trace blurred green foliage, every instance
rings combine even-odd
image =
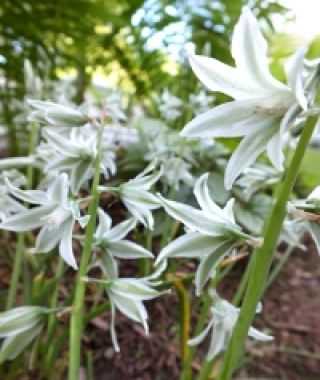
[[[134,100],[143,101],[150,99],[150,93],[161,93],[166,86],[176,95],[185,100],[200,85],[191,72],[185,56],[185,44],[191,42],[195,44],[198,52],[206,52],[212,56],[220,59],[227,63],[233,62],[228,49],[233,27],[238,18],[243,6],[247,5],[251,7],[261,21],[265,32],[272,27],[272,15],[285,14],[285,9],[274,0],[173,0],[116,0],[1,0],[0,5],[0,80],[2,76],[0,87],[0,124],[7,126],[12,154],[17,154],[19,147],[17,133],[18,128],[13,120],[16,112],[15,99],[23,100],[26,92],[23,75],[23,61],[28,58],[39,75],[43,80],[54,79],[59,72],[76,72],[75,84],[77,89],[75,100],[78,104],[82,102],[85,89],[91,81],[92,74],[101,68],[105,73],[116,72],[119,83],[129,85]],[[217,102],[223,100],[218,97]]]

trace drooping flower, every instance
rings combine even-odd
[[[29,117],[29,121],[38,122],[44,124],[55,126],[68,127],[79,127],[83,126],[89,122],[88,117],[78,110],[56,103],[49,101],[32,100],[28,100],[28,104],[34,109],[31,113]]]
[[[109,280],[97,280],[97,282],[104,284],[105,288],[110,300],[111,312],[111,320],[110,331],[113,344],[115,351],[119,352],[120,351],[115,328],[116,308],[130,319],[141,324],[148,335],[149,330],[147,322],[148,316],[147,311],[142,301],[150,300],[159,296],[164,293],[154,289],[152,281],[148,278],[142,278],[138,279],[132,278],[114,278]],[[86,281],[95,281],[95,279],[85,278]]]
[[[104,107],[107,114],[107,116],[111,118],[112,122],[119,122],[128,120],[122,108],[122,100],[121,93],[118,91],[114,91],[109,95],[107,96],[104,102]]]
[[[243,188],[243,193],[248,200],[252,195],[258,191],[266,188],[275,184],[279,182],[281,177],[281,172],[280,172],[272,167],[260,163],[256,163],[254,166],[244,169],[243,174],[236,183],[238,185]]]
[[[225,350],[231,337],[235,325],[239,316],[240,310],[225,300],[220,298],[215,293],[213,296],[213,305],[210,310],[211,312],[211,318],[207,326],[199,335],[194,338],[189,340],[189,345],[199,345],[211,331],[211,338],[206,360],[213,360],[217,355]],[[265,334],[254,328],[250,327],[248,332],[248,336],[258,341],[267,342],[272,341],[273,337]]]
[[[305,228],[305,230],[309,232],[315,243],[318,251],[320,254],[320,186],[317,186],[309,195],[306,199],[294,201],[289,202],[288,207],[288,212],[295,217],[297,221],[304,222],[303,225]]]
[[[37,306],[22,306],[0,313],[0,338],[3,339],[0,350],[0,363],[2,363],[6,360],[12,360],[18,356],[37,336],[39,336],[44,326],[44,318],[47,314],[56,310],[46,308]]]
[[[161,102],[159,106],[159,109],[164,120],[169,121],[173,121],[182,115],[183,101],[170,93],[167,88],[162,92],[161,98]]]
[[[149,174],[155,169],[155,162],[152,162],[146,169],[134,178],[124,183],[117,187],[99,186],[99,190],[102,192],[107,191],[113,191],[117,193],[128,210],[132,215],[146,227],[150,229],[153,229],[154,222],[151,210],[159,208],[161,204],[156,196],[149,191],[154,184],[158,181],[162,173],[162,170]]]
[[[37,236],[35,246],[32,253],[45,253],[51,251],[55,246],[59,245],[59,254],[67,264],[77,270],[77,266],[72,247],[72,234],[74,225],[77,220],[83,228],[88,220],[88,216],[81,217],[78,202],[69,199],[69,184],[68,177],[64,172],[55,179],[46,191],[40,190],[22,190],[7,182],[11,194],[15,197],[23,201],[39,206],[31,209],[27,209],[5,219],[0,225],[0,229],[18,232],[29,231],[38,228],[42,228]]]
[[[26,178],[20,173],[16,170],[12,169],[13,170],[0,172],[0,221],[4,220],[12,214],[26,210],[25,207],[18,202],[12,197],[9,195],[10,191],[6,181],[8,180],[16,186],[19,187],[26,183]]]
[[[192,110],[195,115],[198,115],[207,111],[208,111],[214,100],[214,96],[209,96],[205,90],[201,89],[198,93],[194,94],[190,94],[189,99],[190,105]]]
[[[251,12],[247,9],[242,14],[234,30],[232,41],[232,54],[237,67],[229,66],[215,59],[197,55],[191,53],[189,56],[191,67],[200,80],[211,90],[222,92],[230,96],[236,100],[218,106],[198,116],[185,126],[182,132],[184,136],[205,138],[222,137],[235,137],[244,136],[228,163],[225,174],[225,188],[230,189],[234,181],[243,170],[252,164],[261,153],[266,150],[270,160],[277,170],[282,171],[284,157],[282,151],[284,141],[283,137],[289,124],[302,110],[306,110],[308,106],[308,101],[304,91],[304,84],[301,73],[303,68],[304,51],[298,51],[290,61],[286,68],[288,85],[283,84],[274,78],[269,71],[267,53],[267,43],[262,35],[257,21]]]
[[[233,206],[234,200],[230,199],[223,210],[214,202],[210,196],[207,183],[208,178],[208,174],[203,174],[197,181],[194,188],[194,194],[201,208],[200,210],[188,205],[166,199],[159,194],[159,198],[167,213],[184,224],[188,228],[188,232],[167,245],[162,250],[157,258],[156,263],[173,257],[196,258],[200,260],[200,264],[197,269],[195,281],[196,289],[196,294],[200,295],[204,286],[210,277],[213,277],[215,269],[219,263],[226,255],[230,254],[235,244],[239,245],[239,243],[257,244],[257,240],[244,233],[235,221],[233,213]]]
[[[48,128],[43,131],[43,135],[47,143],[40,145],[38,152],[39,158],[44,160],[44,173],[57,173],[66,172],[70,178],[70,186],[73,194],[77,194],[85,182],[93,176],[96,157],[98,150],[98,131],[93,128],[72,128],[66,135],[58,133],[52,129]],[[114,147],[111,144],[107,145],[103,145],[101,149],[100,170],[107,178],[116,173],[115,154]]]

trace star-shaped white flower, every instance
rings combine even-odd
[[[120,348],[118,343],[115,326],[116,309],[133,321],[140,323],[144,328],[146,334],[148,334],[149,330],[147,322],[148,316],[147,311],[143,303],[143,302],[157,297],[163,294],[164,292],[157,291],[154,286],[160,283],[153,282],[153,275],[138,279],[134,278],[115,278],[103,280],[98,280],[91,278],[83,278],[84,281],[91,281],[101,283],[105,285],[105,288],[110,300],[111,314],[110,334],[115,351],[119,352]],[[159,275],[155,272],[155,276]]]
[[[199,335],[194,338],[189,340],[189,345],[197,345],[201,343],[209,333],[211,330],[211,339],[209,349],[207,355],[207,360],[211,360],[217,356],[221,352],[225,350],[231,337],[233,329],[237,321],[240,310],[227,301],[220,298],[215,294],[214,297],[214,303],[211,309],[211,318],[207,326]],[[267,342],[273,340],[273,337],[265,334],[250,326],[248,336],[258,341]]]
[[[101,253],[98,261],[100,266],[107,278],[112,279],[118,277],[118,266],[115,259],[128,259],[149,258],[153,258],[152,253],[134,242],[124,239],[132,229],[136,226],[137,222],[135,218],[130,218],[112,227],[112,220],[100,207],[98,210],[99,220],[99,224],[94,235],[93,246],[99,249]]]
[[[156,163],[152,161],[146,168],[146,169],[134,178],[122,184],[118,187],[99,186],[99,191],[113,191],[119,194],[119,196],[126,207],[131,214],[146,227],[153,230],[154,221],[151,210],[159,208],[161,204],[156,196],[149,191],[153,185],[157,182],[162,174],[162,170],[150,174],[151,171],[154,170]]]
[[[200,210],[188,205],[166,199],[160,195],[159,196],[163,206],[167,213],[184,224],[189,230],[187,234],[181,236],[173,241],[163,248],[156,260],[156,264],[169,258],[196,258],[200,260],[195,279],[196,290],[196,294],[200,295],[204,286],[210,277],[213,277],[215,269],[221,260],[230,253],[236,243],[245,242],[251,242],[255,244],[254,239],[248,235],[246,235],[236,223],[233,214],[233,207],[234,201],[232,198],[222,210],[210,197],[207,182],[208,178],[208,174],[203,174],[197,181],[194,188],[194,194],[201,208]]]
[[[77,194],[84,183],[93,176],[95,161],[98,149],[98,131],[94,128],[88,126],[86,127],[70,129],[66,135],[59,133],[49,127],[43,131],[43,135],[47,143],[40,145],[38,152],[39,158],[45,160],[44,169],[45,173],[58,173],[65,172],[69,174],[71,190],[73,194]],[[103,174],[108,177],[116,172],[115,155],[114,147],[111,144],[102,146],[101,152],[100,169]]]
[[[272,76],[269,70],[267,54],[267,43],[262,35],[257,21],[252,13],[247,8],[242,14],[234,30],[232,41],[232,54],[237,67],[229,66],[215,59],[189,53],[190,65],[197,76],[210,90],[222,92],[230,96],[236,100],[218,106],[198,116],[185,126],[182,132],[184,136],[205,138],[224,137],[235,137],[244,136],[228,163],[225,174],[225,188],[230,189],[234,181],[243,170],[252,164],[261,153],[266,150],[269,158],[274,166],[279,170],[283,170],[283,163],[284,157],[282,151],[284,141],[283,137],[288,124],[302,109],[306,110],[308,106],[303,86],[304,86],[302,75],[304,51],[300,50],[295,54],[286,67],[288,85],[281,83]]]

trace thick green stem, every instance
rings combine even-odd
[[[187,367],[189,354],[189,347],[188,343],[190,331],[190,307],[189,296],[186,288],[181,280],[175,280],[174,283],[179,299],[180,305],[180,337],[181,355],[183,379],[188,380],[186,379],[191,379],[191,368]]]
[[[261,247],[256,250],[253,264],[250,270],[250,276],[240,313],[224,358],[223,364],[218,377],[219,380],[229,380],[231,377],[242,351],[244,342],[247,336],[248,330],[253,320],[257,306],[263,292],[270,267],[286,213],[287,203],[298,174],[299,169],[316,125],[317,120],[317,116],[310,116],[307,120],[304,127],[299,141],[289,167],[286,173],[283,181],[278,191],[274,205],[266,224],[264,236],[264,241]]]
[[[85,233],[84,247],[82,253],[79,270],[78,271],[76,285],[74,302],[71,319],[70,336],[69,370],[68,377],[69,380],[78,380],[79,376],[80,362],[81,340],[83,328],[83,316],[85,292],[85,283],[82,279],[86,274],[90,258],[92,242],[93,242],[93,235],[95,231],[97,210],[99,201],[99,195],[98,188],[100,176],[100,154],[101,138],[103,130],[103,126],[101,124],[98,141],[100,142],[95,164],[95,172],[91,190],[91,194],[92,200],[89,207],[89,211],[90,219],[86,228]]]
[[[149,258],[144,258],[139,260],[139,275],[143,277],[144,276],[146,276],[150,274],[152,270],[152,260]],[[152,252],[153,232],[153,231],[149,229],[147,230],[146,231],[146,248],[147,250]]]

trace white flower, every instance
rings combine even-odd
[[[43,135],[47,143],[40,145],[38,152],[39,158],[45,160],[44,169],[44,173],[57,172],[55,173],[65,172],[69,174],[71,190],[73,194],[77,194],[85,182],[93,176],[98,144],[98,131],[93,128],[72,128],[67,135],[60,134],[52,129],[47,128],[43,131]],[[113,145],[103,145],[101,151],[100,170],[107,178],[116,173],[115,154]]]
[[[33,96],[40,97],[43,87],[43,85],[41,79],[35,73],[32,67],[31,63],[28,59],[24,59],[24,75],[26,91],[28,95]]]
[[[309,203],[313,203],[314,205],[319,207],[320,209],[320,186],[317,186],[309,195],[307,198],[307,201],[309,201]]]
[[[104,284],[110,300],[111,312],[111,321],[110,332],[114,348],[118,353],[120,350],[117,339],[115,327],[115,313],[117,308],[122,313],[132,320],[139,323],[144,327],[146,334],[149,332],[147,321],[148,317],[147,311],[142,301],[150,300],[159,296],[164,293],[158,291],[153,288],[153,283],[147,278],[142,278],[138,279],[132,278],[116,278],[109,280],[98,280],[87,278],[83,279],[87,281],[96,281]]]
[[[3,339],[0,350],[0,364],[6,360],[12,360],[20,354],[41,332],[44,326],[44,316],[52,311],[54,311],[43,307],[35,306],[21,306],[23,307],[18,307],[5,312],[0,313],[0,338]]]
[[[243,188],[243,192],[247,200],[255,193],[258,191],[275,184],[279,182],[281,177],[281,172],[269,166],[257,162],[254,166],[244,169],[241,177],[237,180],[236,184]]]
[[[126,259],[151,258],[153,257],[152,253],[141,246],[131,241],[124,239],[128,234],[136,225],[137,221],[133,218],[128,219],[111,228],[112,220],[100,207],[98,210],[99,220],[99,224],[94,235],[93,246],[100,249],[101,253],[99,259],[99,263],[101,268],[109,279],[118,278],[118,267],[115,258]]]
[[[224,209],[221,209],[210,197],[207,184],[208,174],[204,174],[197,180],[194,190],[194,194],[202,210],[200,210],[184,204],[168,200],[159,195],[160,200],[167,213],[184,224],[189,229],[188,233],[178,238],[163,248],[156,260],[156,264],[166,259],[176,257],[193,258],[197,258],[201,261],[196,273],[195,283],[196,287],[196,294],[200,295],[205,284],[209,278],[214,276],[214,272],[217,265],[224,257],[230,253],[235,243],[252,241],[255,240],[242,232],[240,227],[235,222],[233,212],[233,198],[228,202]]]
[[[305,222],[301,225],[309,232],[315,243],[319,254],[320,252],[320,185],[312,191],[306,199],[294,201],[288,203],[288,211],[295,217],[296,217],[298,222]]]
[[[0,224],[0,229],[3,229],[17,232],[33,230],[37,228],[41,228],[36,240],[35,248],[31,251],[34,253],[44,253],[50,251],[59,244],[59,253],[66,263],[77,270],[77,264],[73,253],[72,244],[72,233],[75,222],[78,221],[83,228],[87,224],[88,217],[81,217],[77,201],[69,200],[68,196],[69,190],[68,176],[64,173],[57,177],[46,191],[38,190],[21,190],[8,183],[8,186],[12,195],[21,200],[29,203],[38,205],[40,206],[22,211],[15,215],[7,218]]]
[[[214,96],[209,96],[205,90],[201,89],[198,93],[194,94],[190,94],[189,99],[190,104],[193,111],[195,115],[198,115],[208,110],[212,104],[214,100]]]
[[[165,89],[162,94],[161,97],[161,102],[159,106],[159,109],[163,118],[168,121],[173,121],[177,119],[182,114],[183,102],[182,100],[176,97],[169,92],[168,89]]]
[[[162,170],[149,174],[155,168],[155,164],[153,161],[146,169],[134,178],[122,184],[118,188],[103,186],[99,186],[99,191],[114,191],[118,193],[122,201],[130,213],[147,228],[153,229],[154,221],[151,211],[162,206],[158,198],[149,191],[152,186],[156,183],[162,174]]]
[[[26,208],[9,195],[10,189],[9,189],[6,181],[8,180],[16,186],[20,187],[26,183],[26,178],[22,174],[15,170],[6,171],[0,172],[0,220],[4,220],[12,214],[19,212],[24,211]]]
[[[188,184],[192,184],[194,179],[190,172],[191,168],[191,164],[179,157],[173,156],[162,162],[163,173],[161,179],[161,181],[170,186],[178,190],[181,182],[187,183]]]
[[[53,125],[51,126],[72,127],[78,127],[83,126],[89,122],[89,120],[87,116],[83,114],[78,110],[59,104],[48,101],[32,100],[28,100],[28,104],[36,110],[32,111],[29,117],[29,121],[40,122],[38,123]]]
[[[199,335],[194,338],[189,340],[189,345],[199,345],[211,331],[211,339],[209,349],[207,355],[207,360],[211,360],[217,356],[221,352],[225,350],[231,337],[233,330],[238,318],[240,310],[227,301],[215,296],[214,304],[211,308],[211,318],[207,326]],[[251,338],[259,341],[266,342],[273,340],[272,336],[267,335],[250,326],[248,334]]]
[[[110,117],[113,122],[126,121],[127,119],[126,115],[125,114],[122,109],[122,100],[121,95],[119,91],[113,91],[110,95],[106,97],[104,104],[104,107],[108,117]]]
[[[232,41],[232,54],[236,64],[235,68],[224,64],[212,58],[190,54],[190,63],[194,72],[198,77],[210,90],[222,92],[234,98],[235,100],[216,107],[205,113],[198,116],[187,125],[182,132],[183,136],[208,138],[217,137],[233,137],[244,136],[228,163],[225,174],[225,188],[230,189],[234,181],[245,168],[251,165],[262,152],[266,150],[269,158],[277,170],[282,171],[284,157],[282,152],[283,144],[283,136],[286,131],[288,123],[302,110],[307,110],[307,100],[304,93],[302,74],[304,51],[298,51],[286,67],[288,86],[284,85],[273,77],[269,71],[267,53],[267,44],[260,31],[257,20],[249,10],[244,10],[234,30]]]

